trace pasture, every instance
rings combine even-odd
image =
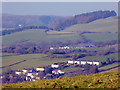
[[[105,69],[104,70],[115,67],[119,65],[120,65],[120,63],[112,63],[114,64],[110,64],[99,68],[99,70]]]
[[[87,34],[83,34],[86,39],[93,41],[98,41],[96,42],[109,40],[114,40],[118,39],[118,34],[116,33],[85,33]]]
[[[68,60],[69,59],[61,58],[56,58],[52,59],[45,56],[47,55],[41,54],[25,54],[23,55],[9,56],[3,57],[2,60],[2,67],[5,66],[7,66],[21,61],[26,60],[26,61],[20,63],[9,67],[10,68],[14,70],[18,70],[19,69],[20,70],[24,68],[30,68],[34,67],[35,69],[35,67],[44,66],[51,65],[52,63],[63,62],[67,62]],[[5,71],[9,68],[3,68],[3,71]]]
[[[118,59],[118,53],[114,53],[112,54],[101,56],[88,56],[81,58],[78,59],[81,60],[93,60],[106,61],[108,59],[106,58],[114,57],[117,61]]]
[[[7,35],[5,35],[1,37],[3,41],[2,42],[3,45],[8,45],[23,41],[29,42],[42,41],[46,41],[47,42],[56,40],[59,41],[74,40],[82,40],[81,36],[77,34],[48,34],[44,31],[46,30],[39,29],[35,30],[36,29],[30,29],[32,30],[21,31],[23,32],[18,32]]]
[[[113,32],[118,32],[118,21],[117,17],[109,17],[109,18],[97,20],[87,24],[77,24],[69,27],[62,31],[60,32],[110,32],[115,33]]]

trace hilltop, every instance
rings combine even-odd
[[[119,77],[120,73],[116,73],[110,72],[108,73],[101,73],[89,75],[82,76],[72,77],[60,78],[48,80],[49,79],[44,80],[40,80],[32,82],[25,82],[12,84],[8,84],[2,85],[2,88],[120,88],[118,85],[119,81],[118,75]]]
[[[79,24],[73,25],[67,28],[60,32],[112,32],[113,33],[118,32],[118,27],[117,22],[118,24],[118,18],[115,16],[111,17],[110,17],[102,19],[96,20],[90,23],[86,24]]]
[[[115,11],[93,11],[95,12],[91,12],[80,14],[81,15],[76,15],[73,17],[68,18],[63,20],[59,22],[54,25],[55,29],[55,30],[59,31],[64,30],[64,29],[73,25],[80,24],[86,24],[97,20],[106,18],[110,17],[115,16],[117,15]]]
[[[45,15],[18,15],[6,14],[2,14],[2,27],[5,28],[18,28],[19,25],[22,25],[24,27],[33,25],[32,26],[36,25],[34,26],[51,26],[52,24],[56,24],[55,23],[60,21],[64,19],[64,18],[68,18],[67,17],[59,16]]]
[[[18,28],[20,24],[21,25],[24,26],[22,27],[31,26],[41,26],[54,27],[54,31],[55,30],[59,31],[71,26],[77,24],[83,24],[92,22],[96,20],[110,17],[115,16],[117,15],[115,11],[93,11],[95,12],[90,12],[77,15],[73,16],[60,16],[44,15],[14,15],[6,14],[2,14],[2,27],[5,28],[9,28],[7,29],[14,28]]]

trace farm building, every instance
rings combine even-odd
[[[44,71],[46,69],[43,67],[38,67],[37,66],[36,71]]]
[[[60,70],[54,70],[53,69],[52,74],[64,74],[64,72]]]
[[[24,72],[22,73],[32,72],[32,69],[28,68],[29,69],[25,69],[21,70]]]
[[[14,74],[21,75],[23,71],[18,70],[14,72],[16,73]]]
[[[80,64],[85,65],[85,64],[98,65],[98,66],[101,65],[101,62],[97,60],[68,60],[68,63],[71,64]]]
[[[59,66],[59,64],[57,63],[55,63],[50,66],[53,68],[58,68]]]

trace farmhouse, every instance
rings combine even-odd
[[[21,75],[23,71],[18,70],[14,72],[16,73],[14,74]]]
[[[45,69],[45,67],[38,67],[37,66],[36,71],[44,71]]]
[[[70,47],[66,46],[62,47],[57,48],[59,49],[70,49]]]
[[[59,66],[59,64],[57,63],[55,63],[50,66],[53,68],[58,68]]]
[[[3,77],[2,73],[1,75],[0,73],[0,79],[4,78]]]
[[[69,59],[68,62],[70,64],[74,64],[74,60]]]
[[[32,72],[32,69],[29,68],[27,69],[24,68],[22,71],[24,72],[22,73]]]
[[[80,64],[85,65],[85,64],[98,65],[98,66],[101,65],[101,62],[97,60],[68,60],[68,63],[71,64]]]
[[[65,73],[60,70],[54,70],[53,69],[52,74],[63,74]]]

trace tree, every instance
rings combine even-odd
[[[52,68],[50,68],[52,67],[48,68],[45,70],[45,74],[49,74],[48,73],[52,74]]]

